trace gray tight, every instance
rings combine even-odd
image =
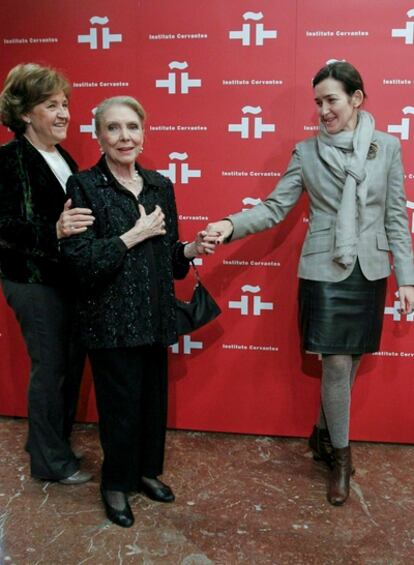
[[[352,388],[361,357],[356,355],[322,355],[321,409],[317,425],[320,429],[328,428],[330,434],[332,445],[336,448],[341,448],[346,447],[349,443],[349,425],[350,415],[351,393]]]

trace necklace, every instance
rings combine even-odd
[[[132,179],[125,179],[116,175],[112,172],[117,181],[129,191],[130,191],[137,199],[143,188],[143,180],[136,170],[134,170],[134,174]]]
[[[117,175],[116,174],[112,172],[112,173],[117,180],[122,184],[134,184],[138,181],[139,177],[138,171],[134,170],[133,178],[131,179],[126,179]]]

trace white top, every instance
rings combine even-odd
[[[53,152],[49,152],[36,148],[43,157],[60,183],[64,191],[66,192],[66,183],[68,179],[72,174],[72,172],[64,158],[62,156],[57,150]]]

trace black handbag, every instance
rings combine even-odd
[[[187,302],[176,299],[177,331],[179,335],[187,334],[203,326],[216,318],[221,313],[221,309],[207,290],[201,283],[199,272],[193,262],[191,262],[196,281],[191,300]]]

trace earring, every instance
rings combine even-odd
[[[31,120],[29,119],[25,120],[24,120],[27,125],[31,124]]]
[[[139,153],[141,153],[145,150],[144,149],[143,145],[142,145],[139,151]]]

